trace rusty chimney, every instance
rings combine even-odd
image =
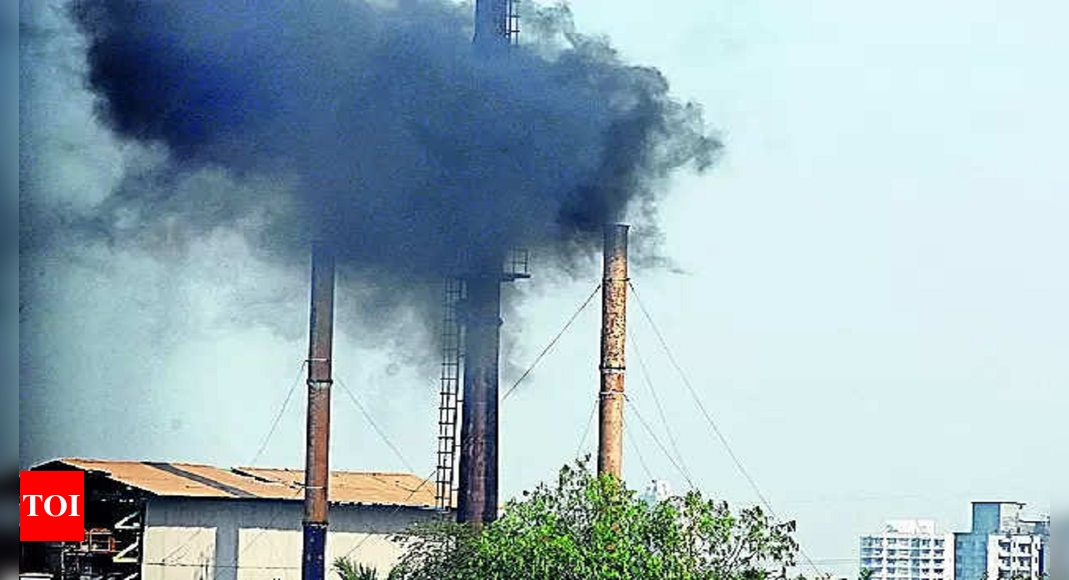
[[[464,315],[463,401],[461,417],[461,436],[456,518],[458,522],[469,522],[476,525],[496,519],[498,495],[498,411],[499,377],[498,373],[501,283],[528,276],[502,273],[500,255],[477,266],[472,274],[465,278],[466,296]],[[502,54],[510,45],[514,27],[513,0],[476,0],[473,44],[482,54]]]
[[[629,225],[614,224],[605,226],[604,233],[602,300],[602,321],[600,370],[598,474],[611,474],[618,479],[622,478],[623,425],[626,322],[626,307],[628,276],[627,251]]]
[[[503,278],[499,272],[474,276],[466,279],[467,295],[464,316],[465,326],[464,343],[463,404],[457,506],[457,521],[478,524],[496,519],[498,495],[498,408],[499,376],[498,371],[500,319],[500,286]]]
[[[324,243],[313,242],[312,249],[311,303],[307,384],[308,396],[304,495],[302,580],[323,580],[325,571],[325,548],[327,527],[329,465],[330,397],[332,381],[332,337],[335,267],[333,254]]]

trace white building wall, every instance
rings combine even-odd
[[[873,570],[873,580],[954,580],[954,540],[952,534],[938,534],[935,530],[935,524],[930,520],[898,520],[887,523],[883,533],[861,537],[859,568]]]
[[[987,577],[992,580],[1001,579],[1031,578],[1038,579],[1042,577],[1040,551],[1043,545],[1043,537],[1038,535],[1016,535],[1001,534],[988,536]]]
[[[146,528],[143,535],[142,578],[152,578],[156,580],[195,580],[214,577],[216,528],[200,526],[175,526],[162,525]],[[161,566],[165,562],[172,565]]]
[[[301,555],[303,536],[302,531],[253,528],[244,528],[239,531],[238,542],[241,566],[254,565],[258,567],[238,567],[236,580],[301,580],[301,569],[294,565],[294,557],[299,565]],[[338,557],[348,557],[354,561],[376,568],[383,572],[393,567],[401,554],[400,547],[389,539],[387,534],[352,533],[346,532],[330,532],[326,548],[327,578],[334,578],[330,566]]]
[[[142,568],[142,580],[300,580],[303,505],[300,501],[232,500],[167,498],[150,500],[146,508]],[[335,558],[348,555],[352,560],[384,571],[393,566],[401,554],[401,547],[390,539],[391,535],[404,530],[413,523],[434,518],[434,511],[412,508],[331,505],[329,514],[330,526],[327,541],[327,562],[328,568]]]

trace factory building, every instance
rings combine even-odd
[[[85,532],[83,542],[37,543],[23,548],[21,571],[46,573],[56,580],[300,580],[304,473],[300,470],[219,467],[180,463],[60,459],[34,468],[47,471],[80,470],[85,473]],[[436,518],[434,485],[408,473],[331,472],[329,494],[331,519],[326,548],[326,563],[342,556],[384,571],[393,566],[403,549],[391,536],[416,523]]]

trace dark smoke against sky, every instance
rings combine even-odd
[[[283,259],[305,261],[310,237],[329,240],[346,263],[363,273],[394,280],[432,279],[500,262],[508,248],[520,246],[566,259],[596,247],[600,225],[623,219],[630,208],[652,209],[658,197],[658,182],[682,165],[707,166],[718,144],[707,136],[698,107],[673,100],[658,70],[623,64],[606,44],[571,34],[567,10],[542,11],[534,20],[537,41],[502,58],[481,58],[470,44],[471,8],[437,1],[406,0],[391,8],[346,0],[232,2],[195,1],[75,0],[70,11],[88,41],[89,80],[103,119],[120,137],[166,145],[171,163],[123,184],[85,226],[112,237],[165,222],[202,232],[251,220],[257,225],[246,229],[256,245]],[[186,173],[206,167],[220,167],[239,179],[264,176],[292,183],[285,190],[230,192],[185,197],[172,186]]]
[[[470,46],[471,7],[439,2],[406,3],[392,8],[329,0],[293,7],[289,2],[62,2],[20,5],[20,462],[71,454],[188,459],[226,464],[245,460],[264,433],[229,423],[235,415],[248,413],[257,426],[278,409],[273,394],[293,371],[281,363],[258,365],[251,359],[299,359],[307,323],[307,251],[313,234],[333,240],[343,259],[339,280],[339,371],[369,389],[434,382],[438,355],[421,339],[433,334],[439,306],[436,283],[466,260],[494,260],[510,246],[533,249],[539,288],[546,289],[574,261],[599,250],[599,224],[625,218],[637,224],[636,254],[656,258],[654,214],[665,178],[677,167],[705,167],[719,145],[705,134],[699,108],[672,100],[658,71],[624,64],[604,42],[574,34],[567,9],[558,6],[525,14],[524,45],[504,60],[478,58]],[[414,387],[411,400],[394,393],[375,403],[400,431],[413,436],[409,449],[432,448],[431,432],[410,429],[411,405],[432,402]],[[273,460],[281,465],[301,455],[292,449]],[[508,371],[509,337],[501,361]]]

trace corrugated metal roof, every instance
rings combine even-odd
[[[184,463],[79,459],[70,458],[58,460],[38,467],[44,468],[57,463],[81,470],[102,472],[111,479],[158,496],[171,497],[186,497],[303,500],[303,470],[254,468],[250,467],[227,469],[206,465]],[[435,503],[435,487],[414,475],[405,473],[361,472],[334,471],[330,475],[329,501],[335,503],[423,507],[433,507]]]

